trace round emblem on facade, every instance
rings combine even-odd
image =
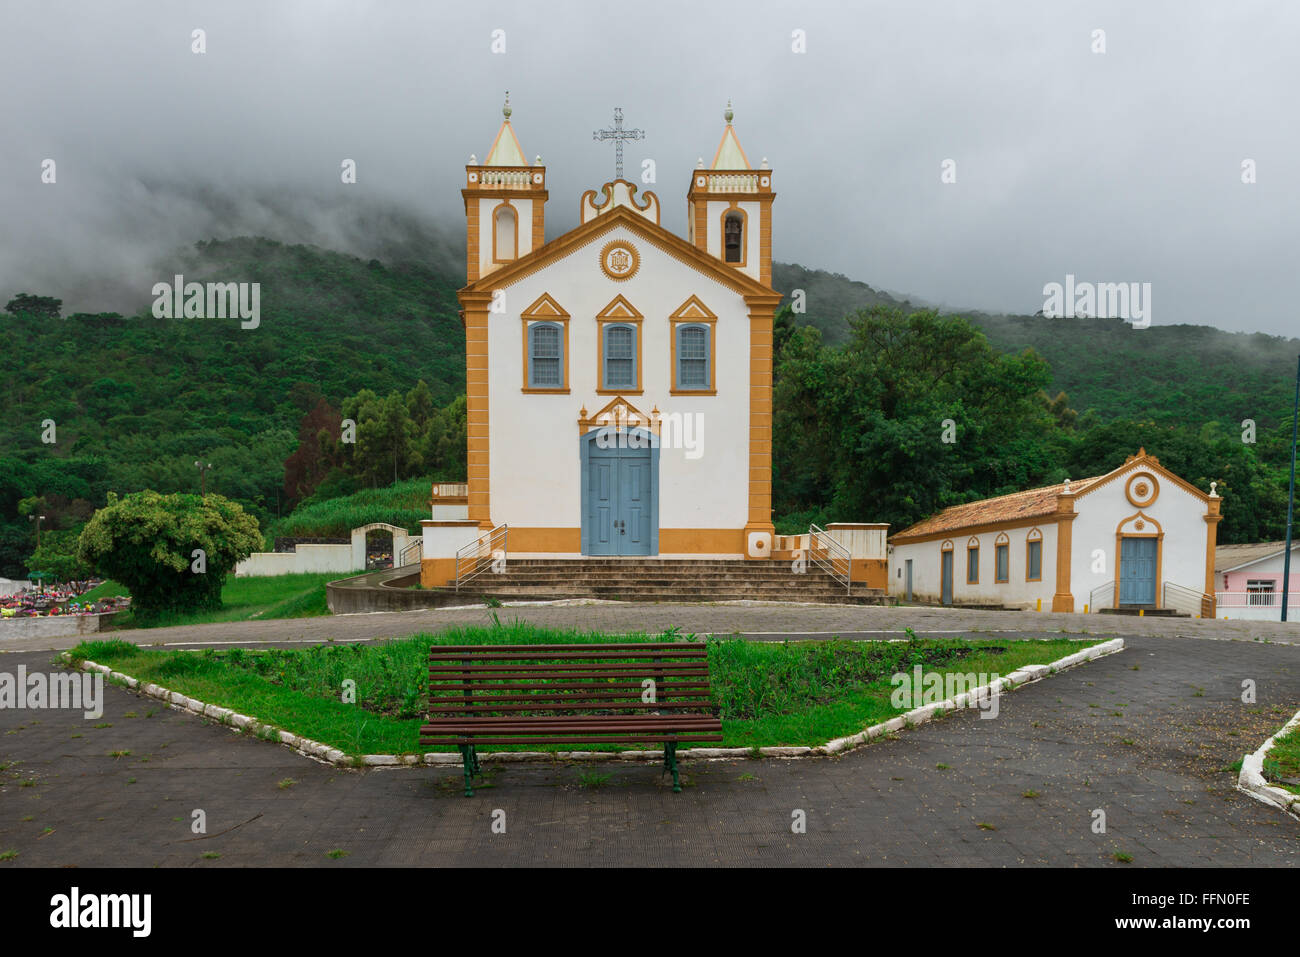
[[[541,184],[543,180],[543,175],[539,172],[533,174],[533,182],[536,184]]]
[[[477,182],[478,178],[477,173],[473,172],[468,174],[468,181],[471,183]]]
[[[701,176],[696,178],[696,186],[701,188],[705,186],[706,181],[705,177]]]
[[[1159,493],[1159,485],[1154,475],[1146,472],[1139,472],[1129,477],[1126,483],[1125,490],[1126,497],[1131,504],[1139,508],[1148,506],[1154,502]]]
[[[770,179],[767,177],[762,177],[760,181],[762,187],[768,187],[770,184]]]
[[[1135,523],[1135,528],[1140,531],[1145,527],[1145,523],[1142,519],[1138,519]]]
[[[600,264],[605,275],[614,280],[619,281],[630,279],[638,271],[640,260],[639,253],[631,243],[625,240],[616,240],[608,243],[601,249]]]

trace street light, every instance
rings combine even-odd
[[[33,514],[28,515],[29,520],[35,520],[36,524],[36,540],[37,550],[39,553],[40,547],[40,540],[41,524],[47,517],[43,515]],[[40,593],[43,594],[43,586],[44,578],[42,577],[40,581]]]
[[[37,548],[39,551],[40,545],[40,541],[41,523],[47,518],[43,515],[28,514],[29,520],[36,520],[36,532]]]
[[[212,468],[212,463],[204,463],[197,459],[194,463],[195,467],[199,470],[201,482],[201,496],[206,496],[206,472]]]

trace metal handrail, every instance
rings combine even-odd
[[[408,562],[407,556],[414,550],[416,557],[415,561],[420,562],[422,555],[422,539],[418,539],[409,544],[401,551],[399,565],[413,564],[415,562]]]
[[[1178,611],[1197,616],[1205,617],[1212,600],[1211,596],[1199,590],[1180,585],[1166,580],[1163,584],[1162,603],[1167,607],[1171,607]]]
[[[851,591],[851,575],[852,571],[851,554],[842,544],[830,537],[827,531],[814,523],[809,525],[810,547],[807,555],[812,562],[830,574],[834,579],[843,583],[847,591]],[[819,557],[817,552],[823,541],[827,557]]]
[[[463,584],[492,568],[497,560],[496,552],[500,549],[500,559],[504,565],[507,552],[507,524],[502,524],[458,550],[455,557],[456,567],[455,590],[458,591]]]
[[[1115,582],[1110,580],[1095,588],[1090,592],[1089,609],[1090,613],[1097,613],[1099,609],[1098,595],[1106,595],[1107,601],[1106,607],[1112,607],[1114,603],[1114,594]]]

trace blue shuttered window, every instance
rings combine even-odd
[[[529,344],[529,364],[528,383],[531,388],[563,388],[563,330],[559,324],[546,322],[532,323],[528,328]]]
[[[631,325],[606,325],[603,333],[604,343],[604,389],[637,389],[636,360],[636,330]]]
[[[676,346],[677,356],[677,388],[682,389],[707,389],[711,387],[710,376],[710,330],[702,324],[678,325]]]

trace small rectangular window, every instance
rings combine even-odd
[[[703,326],[698,325],[680,326],[677,332],[678,389],[706,389],[710,387],[709,330]]]
[[[1041,580],[1041,570],[1042,542],[1038,540],[1028,542],[1027,569],[1027,580]]]
[[[979,547],[972,547],[968,549],[968,561],[967,584],[978,584]]]
[[[632,327],[623,325],[605,327],[604,333],[604,385],[605,389],[636,388],[636,332]]]
[[[1272,606],[1275,602],[1275,594],[1276,582],[1272,580],[1247,580],[1248,605],[1255,606]]]
[[[996,572],[996,582],[1001,583],[1009,582],[1009,544],[998,544],[995,548]]]
[[[539,323],[529,327],[530,353],[529,386],[540,388],[563,388],[562,345],[562,331],[560,327],[549,323]]]

